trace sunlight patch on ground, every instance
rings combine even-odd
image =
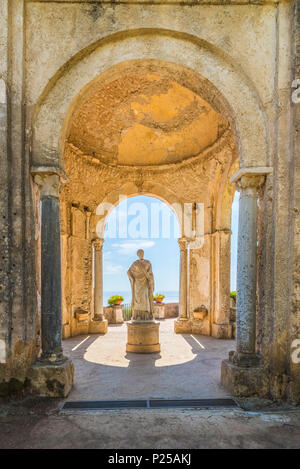
[[[87,348],[83,358],[87,361],[108,366],[128,367],[133,357],[137,364],[145,361],[145,354],[128,354],[125,349],[126,345],[126,335],[122,334],[114,344],[107,340],[109,336],[99,337]],[[148,361],[153,365],[155,361],[155,367],[161,367],[180,364],[193,360],[196,356],[190,344],[189,345],[181,335],[174,335],[171,341],[167,335],[162,333],[160,337],[161,349],[160,354],[147,354]],[[202,349],[204,347],[197,341]],[[122,329],[127,326],[123,325]]]

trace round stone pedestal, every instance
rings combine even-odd
[[[128,340],[126,346],[126,351],[136,353],[155,353],[160,352],[159,335],[159,329],[160,323],[156,322],[144,322],[128,322],[127,325]]]

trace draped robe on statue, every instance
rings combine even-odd
[[[147,260],[143,259],[139,259],[132,264],[127,273],[131,284],[132,296],[132,320],[153,320],[153,302],[154,280],[151,263]]]

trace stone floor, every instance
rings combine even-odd
[[[300,448],[300,409],[296,410],[246,411],[240,409],[230,410],[193,410],[155,409],[85,412],[76,412],[65,414],[53,409],[48,414],[40,409],[27,407],[27,415],[0,415],[0,448],[68,449],[95,448],[105,448],[116,449],[146,448],[150,449],[205,448],[233,448],[237,449],[260,448]],[[100,453],[98,462],[102,462]]]
[[[205,410],[157,409],[82,411],[61,411],[65,399],[39,399],[29,397],[25,399],[0,402],[0,448],[47,448],[54,449],[71,448],[111,448],[113,455],[115,449],[147,448],[151,449],[234,448],[300,448],[300,407],[278,406],[267,401],[253,400],[238,401],[242,408]],[[148,356],[125,353],[126,325],[109,327],[108,335],[79,337],[64,341],[65,353],[73,358],[75,366],[75,386],[67,400],[143,398],[156,397],[192,398],[225,397],[226,393],[219,385],[220,362],[235,345],[232,341],[217,340],[209,337],[173,334],[173,320],[161,321],[161,354]]]
[[[161,353],[157,354],[142,354],[126,353],[127,325],[110,325],[107,334],[103,336],[80,336],[63,341],[65,355],[72,358],[75,368],[74,386],[67,400],[135,399],[140,398],[219,398],[228,396],[227,392],[220,386],[220,372],[221,360],[227,357],[230,350],[234,349],[235,345],[234,341],[220,340],[206,336],[183,334],[174,334],[174,319],[168,319],[160,321],[160,331]]]

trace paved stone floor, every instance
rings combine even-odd
[[[103,336],[95,335],[74,337],[63,341],[65,355],[71,357],[74,363],[75,369],[74,387],[69,396],[68,400],[84,400],[152,398],[217,398],[229,396],[227,392],[220,386],[220,369],[222,359],[227,358],[229,351],[235,348],[235,341],[221,340],[206,336],[186,334],[182,335],[174,333],[174,319],[168,319],[160,321],[160,331],[161,353],[157,354],[142,354],[126,353],[127,325],[110,325],[107,334]]]
[[[242,408],[202,410],[162,409],[118,410],[88,412],[60,411],[65,400],[57,399],[38,399],[30,398],[0,402],[0,448],[128,448],[170,449],[215,448],[300,448],[300,407],[278,406],[270,402],[257,400],[240,401]],[[173,320],[161,321],[161,354],[149,356],[125,353],[126,325],[109,327],[108,335],[79,337],[64,341],[65,353],[73,358],[75,366],[75,385],[67,400],[82,399],[112,399],[162,397],[191,398],[226,397],[226,393],[219,384],[220,362],[234,346],[233,341],[221,341],[209,337],[173,334]]]
[[[0,448],[48,448],[52,449],[73,448],[109,448],[116,449],[147,448],[151,449],[204,448],[300,448],[300,409],[291,411],[286,410],[262,412],[250,412],[239,409],[233,410],[179,410],[169,409],[153,410],[148,409],[140,410],[104,411],[63,414],[53,410],[46,415],[39,405],[39,409],[27,410],[27,415],[8,415],[0,417]]]

